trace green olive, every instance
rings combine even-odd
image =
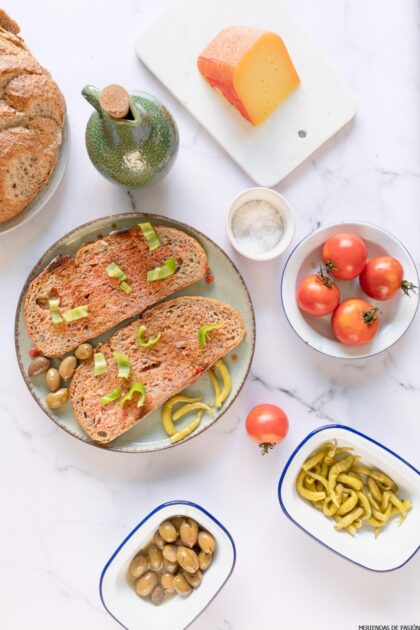
[[[178,533],[173,523],[169,521],[164,521],[159,527],[159,533],[162,538],[165,542],[173,542],[178,538]]]
[[[205,531],[201,531],[198,535],[198,542],[199,546],[204,553],[209,554],[213,554],[216,547],[216,541],[212,535]]]
[[[201,585],[202,581],[202,574],[200,570],[196,571],[198,572],[192,573],[184,572],[184,576],[187,581],[193,588],[197,588]]]
[[[154,589],[151,594],[151,602],[155,605],[159,605],[163,602],[164,598],[164,592],[163,588],[159,585],[154,588]]]
[[[57,369],[55,368],[49,368],[45,375],[45,379],[46,385],[50,391],[54,392],[58,389],[59,389],[61,381],[59,373]]]
[[[178,561],[177,560],[177,549],[176,545],[170,544],[172,545],[166,544],[168,545],[165,545],[162,551],[163,557],[167,559],[168,561],[173,563]]]
[[[77,347],[75,351],[75,355],[77,359],[81,360],[85,360],[87,359],[92,355],[93,349],[92,345],[88,343],[83,343]]]
[[[165,542],[160,535],[158,531],[156,531],[153,537],[152,541],[156,546],[156,547],[162,551],[165,544]]]
[[[171,574],[175,574],[177,571],[179,567],[177,562],[171,562],[169,561],[165,558],[163,558],[163,567],[165,571]]]
[[[199,566],[200,570],[205,571],[210,565],[212,561],[212,556],[211,554],[207,554],[202,551],[198,553]]]
[[[179,532],[180,532],[180,537],[183,543],[188,547],[192,548],[197,543],[198,535],[198,526],[195,520],[188,518],[181,524]]]
[[[61,388],[54,392],[52,392],[46,395],[45,400],[47,404],[51,409],[55,409],[61,407],[67,402],[68,398],[68,388]]]
[[[129,573],[132,578],[138,578],[142,576],[148,570],[149,566],[148,560],[142,555],[140,554],[135,556],[130,565],[129,569]]]
[[[185,517],[179,516],[172,518],[172,522],[178,532],[180,531],[180,528],[182,524],[185,520]]]
[[[148,551],[147,551],[150,567],[154,571],[159,571],[162,566],[162,552],[157,548],[155,544],[149,544]]]
[[[49,359],[43,356],[38,356],[33,359],[30,363],[28,369],[28,375],[31,377],[37,376],[41,374],[46,372],[49,368],[51,363]]]
[[[75,356],[71,355],[61,361],[58,370],[60,375],[62,379],[66,381],[71,379],[77,366],[77,360]]]
[[[164,589],[165,593],[170,594],[174,592],[173,582],[174,578],[175,577],[171,574],[167,572],[163,572],[160,576],[160,580],[162,588]]]
[[[136,593],[142,597],[146,597],[149,596],[157,585],[158,581],[158,577],[157,574],[151,571],[149,571],[139,578],[136,583]]]
[[[183,574],[179,573],[174,577],[173,582],[173,587],[178,594],[182,596],[187,596],[191,594],[192,588],[185,578]]]
[[[195,573],[199,568],[199,563],[197,555],[194,550],[184,546],[178,546],[177,549],[177,560],[180,566],[186,571],[190,573]]]

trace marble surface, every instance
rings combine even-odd
[[[97,593],[100,570],[123,537],[156,505],[174,498],[195,500],[217,516],[231,531],[238,549],[236,570],[224,590],[192,626],[193,630],[240,630],[297,628],[354,630],[361,624],[419,624],[418,589],[419,556],[398,572],[378,575],[361,570],[326,551],[292,525],[281,513],[276,496],[279,475],[294,446],[313,428],[334,421],[344,422],[384,442],[419,467],[419,438],[420,372],[418,368],[419,317],[396,347],[372,359],[355,362],[331,360],[305,347],[290,329],[282,311],[278,287],[285,258],[266,264],[252,263],[234,254],[224,230],[224,216],[234,195],[253,184],[137,60],[132,47],[138,28],[167,5],[167,0],[122,0],[112,9],[99,0],[60,2],[49,0],[6,0],[4,6],[21,24],[27,43],[61,85],[68,103],[72,147],[68,171],[52,202],[30,223],[0,240],[1,334],[0,416],[2,425],[0,550],[1,626],[6,629],[112,630],[118,626],[103,609]],[[18,296],[27,274],[44,250],[64,233],[89,219],[134,209],[159,213],[188,222],[207,233],[231,254],[245,277],[255,305],[258,331],[256,352],[251,375],[240,398],[222,420],[202,436],[171,451],[143,456],[131,456],[94,449],[72,438],[53,425],[34,403],[18,371],[13,344],[13,319]],[[418,200],[420,196],[419,4],[414,0],[317,0],[290,0],[291,6],[350,83],[358,97],[359,110],[354,124],[276,188],[291,201],[298,218],[296,241],[318,225],[341,219],[363,219],[381,224],[401,239],[420,263]],[[179,159],[168,178],[149,191],[129,193],[106,182],[91,166],[84,145],[84,129],[90,110],[79,91],[87,82],[102,86],[114,82],[156,93],[168,104],[179,122],[181,141]],[[290,416],[290,432],[286,440],[264,459],[244,431],[244,418],[251,405],[264,401],[280,404]]]

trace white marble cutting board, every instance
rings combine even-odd
[[[321,50],[311,39],[282,0],[260,0],[256,2],[240,0],[212,0],[203,12],[203,5],[195,0],[180,0],[140,32],[136,42],[136,53],[142,61],[164,84],[256,183],[266,186],[274,186],[290,173],[354,117],[356,110],[355,97]],[[219,31],[230,25],[251,25],[274,31],[283,38],[301,79],[301,85],[270,117],[262,126],[255,127],[247,121],[217,92],[211,88],[198,71],[196,64],[197,56]]]

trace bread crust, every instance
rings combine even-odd
[[[16,21],[11,18],[3,9],[0,9],[0,26],[6,30],[12,32],[10,33],[16,34],[20,32],[20,28]]]
[[[125,232],[100,238],[79,248],[74,258],[70,256],[59,256],[31,282],[25,297],[24,311],[27,328],[35,346],[46,356],[58,356],[72,350],[80,344],[101,334],[115,325],[141,312],[146,308],[177,291],[202,279],[207,271],[207,257],[201,245],[193,238],[178,229],[161,226],[154,226],[162,245],[153,252],[149,251],[148,245],[138,226]],[[87,318],[66,324],[52,324],[47,301],[53,296],[59,297],[61,311],[85,304],[89,305],[89,314]],[[177,262],[177,270],[175,274],[163,280],[147,283],[147,271],[164,264],[165,260],[173,256]],[[118,279],[108,277],[106,267],[112,262],[117,263],[127,276],[127,281],[133,289],[128,295],[121,290]]]
[[[182,296],[162,303],[146,311],[139,319],[118,331],[105,343],[98,346],[96,350],[103,353],[106,359],[108,372],[100,376],[94,377],[92,358],[80,365],[73,376],[70,388],[70,399],[76,419],[90,438],[97,443],[106,444],[134,426],[153,410],[159,407],[169,398],[193,383],[219,359],[239,344],[246,334],[241,315],[232,307],[217,300],[203,297]],[[103,407],[100,403],[101,397],[119,387],[125,392],[134,381],[142,383],[146,389],[145,405],[137,409],[136,400],[128,403],[122,409],[118,402]],[[149,337],[161,332],[161,337],[156,345],[147,350],[140,348],[136,342],[136,332],[139,325],[145,325]],[[113,352],[120,352],[130,357],[131,373],[128,381],[118,378]],[[199,347],[198,332],[201,325],[220,322],[223,326],[214,331],[205,348]]]
[[[47,70],[38,63],[27,48],[18,33],[20,27],[0,8],[0,222],[8,221],[24,210],[29,203],[35,198],[40,189],[48,180],[55,166],[61,142],[66,108],[63,95]]]

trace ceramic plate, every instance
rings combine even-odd
[[[236,557],[235,545],[231,536],[224,526],[212,515],[197,504],[187,501],[171,501],[156,508],[140,522],[121,544],[107,563],[102,573],[100,581],[100,594],[102,602],[109,614],[124,627],[131,630],[168,630],[184,630],[200,615],[223,587],[231,575],[234,568]],[[201,527],[213,535],[217,543],[213,561],[204,574],[201,586],[193,591],[188,598],[174,597],[158,607],[152,606],[149,601],[142,599],[135,593],[134,585],[127,580],[127,573],[131,560],[143,547],[150,543],[154,533],[162,522],[176,516],[183,516],[195,519]]]
[[[270,187],[278,183],[351,120],[357,111],[355,97],[322,51],[296,19],[286,3],[281,0],[260,0],[254,2],[239,0],[215,0],[204,4],[195,0],[177,0],[163,15],[141,31],[136,42],[136,52],[143,63],[188,110],[250,177],[260,185]],[[255,127],[243,118],[240,113],[203,79],[197,68],[197,56],[219,31],[230,25],[249,25],[273,31],[282,36],[301,79],[301,85],[262,125]]]
[[[287,517],[315,540],[345,558],[367,569],[381,572],[395,570],[407,563],[418,551],[420,544],[420,500],[419,471],[391,450],[373,439],[349,427],[341,425],[328,425],[317,429],[308,435],[298,446],[289,458],[280,479],[278,493],[280,504]],[[334,529],[334,521],[315,509],[299,496],[295,487],[295,481],[303,463],[312,453],[323,444],[336,439],[339,446],[353,447],[356,454],[361,456],[361,461],[368,466],[380,469],[394,480],[399,487],[399,497],[411,499],[413,505],[401,527],[396,517],[390,521],[376,539],[372,527],[363,527],[354,537]]]
[[[243,385],[251,365],[255,342],[255,323],[253,309],[250,297],[241,275],[229,257],[210,239],[195,229],[179,222],[151,214],[128,213],[101,218],[83,225],[67,234],[48,249],[29,275],[20,297],[17,309],[15,325],[15,340],[17,356],[22,374],[31,393],[37,402],[49,417],[59,426],[72,435],[88,443],[98,446],[91,442],[75,420],[70,403],[57,410],[51,410],[44,404],[44,397],[48,392],[45,386],[43,375],[32,379],[28,378],[27,371],[30,360],[28,352],[33,345],[26,329],[23,312],[24,299],[29,284],[49,263],[58,254],[74,254],[81,245],[113,230],[134,226],[143,221],[150,221],[154,223],[176,228],[187,233],[200,242],[206,252],[210,270],[216,280],[208,285],[204,280],[168,297],[169,300],[178,295],[198,295],[214,298],[231,305],[241,313],[247,333],[245,340],[225,358],[231,373],[233,386],[232,391],[223,408],[216,413],[216,418],[211,418],[207,413],[203,418],[199,428],[188,440],[205,430],[221,417],[233,402]],[[125,452],[142,452],[159,450],[173,446],[161,426],[161,411],[157,409],[131,429],[103,448]],[[206,401],[211,401],[214,396],[208,375],[204,375],[186,390],[192,396],[202,395]],[[131,318],[113,328],[105,334],[93,339],[93,344],[107,340],[114,332],[132,320]]]
[[[321,251],[323,243],[331,236],[340,232],[350,232],[358,235],[365,240],[368,250],[368,258],[386,254],[398,259],[403,266],[406,279],[419,286],[419,276],[414,262],[409,253],[400,241],[381,227],[361,222],[343,222],[322,227],[310,234],[299,243],[290,255],[284,270],[281,289],[283,305],[287,319],[298,336],[309,346],[327,355],[339,358],[352,359],[369,357],[387,349],[400,339],[409,327],[418,309],[419,295],[414,293],[407,296],[402,293],[391,300],[378,302],[365,295],[361,289],[357,278],[353,281],[337,281],[341,296],[341,301],[352,297],[362,298],[381,310],[381,324],[378,332],[371,343],[359,346],[347,346],[337,341],[333,335],[330,324],[330,316],[317,318],[304,314],[297,305],[295,297],[297,286],[304,277],[317,271],[322,260]]]
[[[68,160],[70,149],[69,124],[67,116],[66,116],[62,134],[62,140],[57,161],[53,171],[46,184],[42,187],[33,201],[19,214],[10,220],[0,224],[0,235],[11,231],[27,222],[35,216],[48,202],[52,197],[57,189],[64,175]]]

